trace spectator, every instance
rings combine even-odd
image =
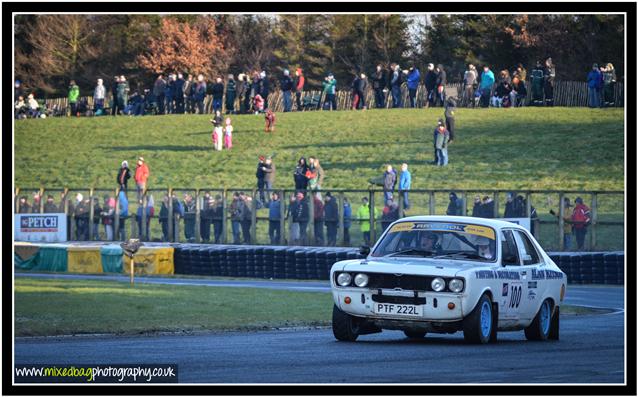
[[[492,98],[492,106],[497,108],[504,107],[510,107],[511,104],[510,99],[511,88],[509,83],[505,80],[501,80],[503,81],[499,82]]]
[[[384,200],[386,201],[393,198],[393,191],[396,184],[396,173],[391,165],[387,165],[386,170],[383,175],[383,184]]]
[[[456,101],[451,97],[445,101],[445,109],[444,113],[445,117],[445,123],[446,127],[449,132],[449,142],[452,142],[455,138],[455,119]]]
[[[94,196],[93,201],[93,219],[92,230],[93,240],[97,240],[96,241],[100,240],[99,232],[100,216],[102,209],[100,205],[99,198]]]
[[[438,106],[439,102],[443,108],[445,101],[446,97],[445,86],[447,83],[446,73],[444,69],[442,64],[438,64],[436,68],[437,77],[436,84],[436,97],[435,106]]]
[[[130,179],[130,170],[128,167],[128,163],[125,159],[121,164],[121,168],[118,170],[118,174],[116,179],[120,190],[124,190],[125,192],[127,191],[127,187],[128,179]]]
[[[381,222],[382,228],[382,232],[386,230],[390,224],[399,218],[399,213],[398,204],[391,199],[386,201],[386,205],[382,212]]]
[[[183,202],[184,212],[184,227],[185,239],[190,243],[195,242],[196,209],[197,202],[193,198],[191,194],[185,193]]]
[[[214,234],[214,240],[215,244],[219,244],[221,242],[223,221],[224,214],[223,207],[223,200],[221,195],[217,194],[215,197],[214,203],[212,209],[212,219]]]
[[[28,116],[32,118],[36,118],[40,116],[39,105],[37,101],[34,97],[34,93],[32,93],[28,95]]]
[[[185,99],[184,94],[185,89],[184,88],[186,81],[185,81],[182,73],[178,73],[177,78],[174,84],[173,96],[175,103],[175,113],[180,114],[184,114],[185,111],[184,106]]]
[[[372,75],[372,87],[374,91],[375,95],[375,102],[377,108],[385,108],[385,99],[386,81],[385,72],[380,64],[376,66],[376,71]]]
[[[369,246],[371,242],[370,239],[370,216],[371,212],[368,200],[366,197],[363,197],[361,206],[357,209],[357,219],[361,222],[360,229],[363,235],[365,245]],[[375,219],[378,219],[378,212],[375,207],[374,211]]]
[[[443,119],[439,119],[437,128],[435,130],[435,146],[437,153],[437,165],[442,166],[446,166],[448,163],[448,153],[447,148],[450,136],[449,132],[445,127]]]
[[[47,198],[46,202],[44,203],[43,210],[44,213],[58,213],[58,207],[54,202],[54,198],[52,195],[48,195]]]
[[[239,100],[239,113],[242,114],[246,113],[246,108],[247,108],[245,100],[246,100],[247,88],[247,84],[245,80],[246,75],[243,73],[238,74],[238,80],[236,84],[236,94]]]
[[[500,71],[497,83],[502,83],[504,82],[511,83],[511,80],[510,75],[508,70],[505,69]]]
[[[409,209],[410,207],[408,197],[408,192],[411,187],[411,174],[406,163],[402,163],[401,170],[399,186],[399,190],[403,197],[403,209]]]
[[[23,119],[27,118],[27,115],[28,107],[24,100],[23,96],[19,96],[16,98],[18,98],[15,103],[15,118],[18,119]]]
[[[553,93],[554,89],[554,81],[556,73],[554,64],[551,57],[548,57],[545,62],[544,68],[543,69],[544,89],[545,105],[551,107],[554,103]]]
[[[269,195],[274,187],[274,185],[276,174],[276,167],[272,160],[272,156],[267,156],[265,160],[263,172],[265,173],[264,182],[266,191],[267,191]]]
[[[41,197],[38,191],[33,194],[33,196],[32,213],[40,213],[41,201]]]
[[[260,79],[259,80],[259,93],[263,99],[264,101],[264,108],[269,108],[268,102],[269,90],[269,82],[267,78],[266,73],[265,71],[261,71],[259,75]]]
[[[325,96],[323,109],[325,110],[329,109],[332,110],[336,110],[336,85],[337,81],[332,73],[329,73],[325,80],[322,84],[323,88],[323,92]]]
[[[506,201],[504,213],[503,218],[517,218],[522,216],[522,212],[520,207],[520,203],[516,200],[515,201],[515,196],[514,192],[508,192],[506,195]]]
[[[339,210],[338,205],[336,199],[332,198],[331,192],[327,192],[324,199],[324,220],[326,228],[326,234],[327,246],[336,246],[338,224],[339,220]]]
[[[121,190],[118,195],[119,207],[119,225],[118,229],[120,240],[125,241],[126,239],[126,231],[125,226],[126,220],[129,215],[128,209],[129,205],[127,197],[125,191]]]
[[[214,203],[214,202],[209,191],[205,191],[202,200],[202,207],[199,214],[200,220],[200,237],[203,243],[208,243],[210,240],[210,236]]]
[[[356,95],[358,99],[357,106],[356,104],[356,109],[366,109],[366,96],[368,84],[367,77],[364,73],[361,73],[357,81],[355,89],[356,89]]]
[[[279,196],[277,192],[273,192],[271,195],[271,200],[268,205],[269,211],[269,227],[268,231],[270,239],[270,244],[275,245],[280,244],[281,236],[280,220],[281,216],[281,202]]]
[[[322,187],[325,174],[321,165],[318,158],[310,157],[309,160],[309,166],[308,170],[310,173],[308,176],[308,181],[309,187],[313,192],[317,192],[316,194],[321,200],[321,195],[320,191]]]
[[[197,78],[197,82],[194,95],[194,99],[198,110],[198,114],[204,114],[204,101],[206,94],[207,86],[203,75],[199,74]]]
[[[472,212],[472,217],[482,217],[482,202],[480,196],[477,194],[474,199],[473,207]]]
[[[290,112],[292,108],[292,96],[293,82],[289,74],[289,70],[285,69],[283,72],[283,76],[280,81],[280,86],[283,96],[284,112]]]
[[[137,166],[135,172],[134,178],[136,182],[137,192],[137,200],[140,201],[145,193],[147,181],[150,174],[149,169],[147,165],[144,161],[144,158],[140,156],[138,159]]]
[[[105,96],[106,91],[102,79],[97,79],[97,85],[94,90],[94,94],[93,98],[94,102],[94,111],[96,116],[102,115],[104,106]]]
[[[258,208],[261,208],[266,201],[264,194],[265,180],[266,174],[265,170],[266,170],[265,158],[262,154],[259,157],[259,162],[256,169],[257,186],[259,194]]]
[[[260,113],[263,113],[264,109],[264,100],[262,96],[258,93],[257,93],[254,98],[253,110],[254,110],[256,115]]]
[[[174,94],[176,94],[175,81],[176,79],[174,74],[169,74],[168,77],[167,83],[165,87],[166,114],[174,114]]]
[[[604,87],[603,100],[603,105],[606,107],[610,107],[615,106],[615,95],[616,73],[614,67],[612,63],[608,63],[602,70],[603,74]]]
[[[512,80],[512,90],[510,94],[511,104],[512,102],[512,107],[523,107],[524,103],[527,96],[527,91],[525,81],[521,79],[516,75]]]
[[[113,84],[111,88],[112,99],[111,110],[111,115],[114,116],[118,114],[120,109],[119,106],[117,98],[118,89],[119,81],[119,76],[114,76],[114,80]]]
[[[544,80],[543,76],[544,74],[541,62],[537,60],[535,68],[532,71],[531,75],[532,95],[532,99],[531,104],[534,106],[542,106],[544,101],[543,98],[543,84]]]
[[[25,92],[20,80],[18,79],[16,79],[14,85],[14,101],[18,98],[22,96],[23,98]]]
[[[255,71],[254,71],[252,75],[252,78],[250,86],[250,95],[249,97],[253,107],[253,112],[257,110],[254,108],[255,98],[258,94],[262,100],[262,104],[263,102],[263,97],[262,97],[260,92],[261,80],[259,72]]]
[[[569,251],[571,247],[572,233],[572,214],[569,209],[571,206],[570,201],[568,197],[564,197],[563,200],[564,211],[563,212],[563,230],[564,240],[563,238],[564,251]],[[560,216],[552,209],[549,210],[550,214],[558,218]]]
[[[473,64],[468,64],[468,70],[464,72],[463,85],[463,102],[466,107],[474,107],[475,103],[474,98],[475,98],[474,93],[478,85],[478,76],[476,68]]]
[[[290,244],[295,245],[299,243],[300,235],[299,223],[294,221],[295,215],[294,214],[297,208],[296,193],[292,193],[290,196],[289,201],[286,212],[285,219],[289,220],[289,226]]]
[[[234,75],[229,73],[228,77],[228,81],[226,87],[226,114],[234,114],[235,112],[236,86],[236,83],[234,79]]]
[[[159,114],[165,114],[165,101],[166,87],[167,83],[164,79],[161,73],[157,78],[154,84],[153,89],[153,94],[158,104],[159,108]]]
[[[292,215],[292,222],[298,224],[299,231],[298,236],[298,244],[307,245],[307,226],[309,222],[310,216],[308,200],[303,192],[298,191],[295,198],[294,205],[291,215]]]
[[[89,232],[89,207],[90,203],[88,197],[85,201],[82,194],[78,193],[76,196],[76,203],[75,208],[74,215],[76,226],[76,240],[81,241],[87,241]]]
[[[31,206],[27,201],[27,197],[25,196],[21,196],[19,200],[17,209],[17,213],[31,213]]]
[[[106,195],[104,197],[104,205],[100,214],[102,222],[104,226],[106,240],[111,242],[114,238],[113,222],[115,211],[115,199]]]
[[[432,63],[428,63],[428,70],[425,76],[425,86],[427,94],[427,99],[428,107],[433,107],[435,103],[436,97],[437,95],[436,90],[437,74],[434,69],[434,65]]]
[[[481,209],[481,216],[484,218],[493,218],[495,217],[494,210],[495,206],[494,202],[492,198],[487,195],[483,197]]]
[[[494,75],[487,65],[485,65],[482,73],[479,87],[480,97],[480,103],[481,107],[489,107],[489,101],[492,95],[492,88],[495,82]]]
[[[598,80],[597,83],[596,88],[598,95],[597,94],[598,100],[598,107],[602,109],[604,102],[604,85],[603,68],[599,68]]]
[[[212,87],[212,92],[213,100],[212,104],[214,114],[215,113],[222,110],[222,102],[224,91],[224,85],[221,77],[217,77],[216,82]]]
[[[252,197],[246,195],[242,192],[240,192],[240,200],[242,201],[242,205],[240,206],[240,210],[241,226],[243,238],[245,244],[251,244],[251,236],[252,214]]]
[[[585,238],[587,232],[587,228],[591,222],[591,214],[590,210],[583,202],[582,197],[577,197],[575,200],[576,206],[574,207],[571,219],[573,226],[573,232],[575,235],[577,244],[577,248],[580,252],[584,250]]]
[[[453,216],[463,216],[463,204],[462,200],[458,198],[457,194],[454,192],[450,192],[449,197],[449,203],[446,211],[446,215]]]
[[[588,73],[587,77],[588,91],[589,107],[594,108],[599,107],[600,101],[599,96],[599,89],[598,89],[600,78],[600,72],[598,66],[595,62],[592,67],[592,70]]]
[[[225,146],[228,150],[232,149],[232,139],[233,127],[231,124],[231,119],[227,117],[225,121],[226,125],[224,129],[224,142]]]
[[[266,110],[265,119],[265,132],[274,132],[275,130],[275,124],[276,118],[274,112],[270,108]]]
[[[142,202],[139,203],[136,213],[136,219],[138,227],[138,232],[141,238],[145,238],[146,240],[150,240],[150,221],[154,214],[154,199],[152,193],[148,198],[146,205],[146,210],[144,230],[142,228],[142,220],[143,214],[142,210],[144,207]]]
[[[394,66],[392,70],[392,77],[390,81],[391,91],[392,92],[393,108],[400,108],[402,104],[401,90],[402,80],[402,75],[400,67],[398,64],[393,64]]]
[[[214,125],[213,131],[211,136],[214,147],[214,150],[221,151],[222,149],[224,133],[222,123],[223,121],[220,110],[215,110],[215,117],[209,121]]]
[[[124,76],[120,76],[117,88],[117,97],[118,107],[121,111],[127,107],[128,101],[128,94],[130,90],[129,85]]]
[[[178,232],[176,227],[177,222],[173,222],[173,232],[171,237],[169,234],[169,200],[172,200],[167,193],[163,199],[161,208],[160,209],[159,219],[158,219],[162,229],[162,239],[164,242],[173,241],[178,241]],[[173,212],[173,219],[179,218],[179,209],[176,203],[177,200],[173,200],[171,204]]]
[[[301,68],[297,68],[295,72],[296,78],[294,83],[296,99],[297,111],[301,111],[302,109],[301,98],[305,82],[305,77],[303,76],[303,72]]]
[[[297,191],[306,191],[308,183],[308,179],[306,175],[308,168],[305,157],[301,157],[298,161],[293,176],[294,177],[295,189]]]
[[[410,105],[411,109],[416,107],[416,94],[420,81],[420,72],[418,68],[414,66],[411,66],[407,77],[407,85],[409,93]]]
[[[526,80],[526,76],[527,72],[522,63],[518,63],[517,67],[512,76],[512,78],[517,77],[518,77],[519,80],[525,82]]]
[[[78,99],[80,94],[79,87],[76,83],[75,80],[71,80],[68,88],[69,90],[68,95],[68,99],[70,107],[70,112],[71,116],[80,116],[77,109],[77,105]]]
[[[351,226],[352,213],[352,209],[348,200],[345,196],[343,199],[343,217],[344,237],[343,244],[347,246],[350,244],[350,235],[349,231]]]
[[[324,206],[321,198],[316,195],[312,197],[314,206],[314,231],[315,245],[322,246],[324,245],[324,237],[323,233],[324,223]]]

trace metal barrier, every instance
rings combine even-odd
[[[146,241],[189,242],[227,244],[238,243],[249,244],[325,246],[329,240],[338,246],[357,246],[368,241],[372,245],[390,222],[401,217],[416,215],[445,215],[448,209],[450,192],[456,192],[461,204],[461,215],[471,216],[475,209],[471,201],[489,196],[492,200],[494,218],[503,217],[507,190],[467,189],[432,190],[410,190],[408,209],[401,192],[389,192],[398,203],[398,212],[384,211],[384,191],[376,189],[357,190],[325,189],[306,194],[302,202],[307,208],[307,218],[294,223],[290,197],[297,192],[293,189],[260,190],[253,188],[213,189],[199,188],[170,188],[147,189],[138,202],[136,192],[124,192],[123,198],[128,198],[128,215],[123,215],[119,189],[72,188],[50,189],[42,188],[15,188],[15,212],[19,212],[19,199],[23,192],[41,197],[34,212],[44,212],[53,208],[68,215],[68,240],[124,241],[128,236]],[[587,228],[586,242],[583,251],[624,250],[624,191],[593,191],[517,190],[524,203],[523,217],[531,217],[532,232],[545,249],[558,251],[573,250],[576,241],[566,248],[564,216],[570,212],[562,205],[564,197],[570,197],[572,204],[579,195],[591,209],[591,223]],[[326,221],[321,215],[328,192],[337,203],[338,218]],[[269,217],[272,192],[278,194],[280,200],[272,205],[272,212],[280,215],[274,219]],[[233,195],[243,191],[245,199],[233,204]],[[53,195],[55,206],[44,202],[49,194]],[[110,214],[106,205],[108,201],[114,201],[115,205]],[[245,205],[240,214],[231,212],[240,205]],[[75,198],[78,192],[83,195],[83,203],[79,203]],[[344,211],[348,206],[351,216],[345,218]],[[364,197],[368,202],[368,212],[362,202]],[[278,229],[279,238],[269,235]],[[556,216],[548,214],[550,209],[555,210]],[[57,193],[61,199],[54,200]],[[359,215],[369,213],[365,218]]]

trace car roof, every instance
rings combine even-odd
[[[425,216],[412,216],[400,219],[395,222],[414,221],[425,221],[450,222],[472,224],[487,226],[497,229],[506,228],[513,228],[525,230],[522,226],[508,221],[501,220],[466,216],[444,216],[429,215]]]

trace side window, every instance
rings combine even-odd
[[[516,232],[522,242],[521,250],[521,254],[523,261],[523,265],[531,265],[536,264],[540,262],[540,258],[536,249],[534,245],[526,234],[517,230]]]
[[[502,264],[506,266],[520,266],[520,259],[519,259],[517,246],[513,235],[511,230],[504,230],[501,235],[502,253]]]

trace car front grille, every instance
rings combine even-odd
[[[368,272],[369,280],[367,288],[374,289],[392,289],[399,288],[405,290],[427,291],[431,291],[430,285],[433,278],[432,276],[425,276],[403,275],[391,274],[369,273]]]

